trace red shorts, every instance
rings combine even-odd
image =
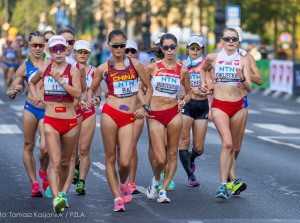
[[[44,124],[48,124],[53,127],[56,131],[58,131],[60,135],[63,135],[70,131],[73,128],[78,125],[78,123],[77,118],[71,119],[60,119],[52,117],[46,116],[45,114],[44,119]]]
[[[82,115],[81,110],[80,108],[79,108],[75,110],[77,117],[77,118],[81,116]]]
[[[241,99],[241,100],[233,102],[226,101],[222,101],[214,98],[212,104],[211,108],[217,108],[226,113],[229,117],[230,118],[234,116],[237,112],[244,108],[244,98]]]
[[[135,121],[135,117],[134,114],[129,114],[121,112],[108,105],[105,103],[102,109],[102,113],[105,113],[111,117],[117,125],[120,128],[126,125],[133,123]]]
[[[83,118],[83,121],[88,118],[94,114],[95,114],[95,109],[93,106],[93,108],[86,110],[85,111],[81,110],[81,114]]]
[[[154,119],[158,121],[164,125],[166,127],[173,118],[180,112],[178,108],[178,105],[175,106],[171,108],[166,110],[156,111],[150,111],[149,116],[149,118]]]

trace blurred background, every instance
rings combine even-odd
[[[249,0],[245,1],[237,0],[119,0],[0,0],[0,33],[1,39],[0,44],[5,44],[5,39],[14,40],[18,35],[22,35],[24,43],[29,33],[35,30],[43,32],[47,30],[56,30],[61,26],[67,26],[73,28],[76,34],[76,39],[84,39],[92,42],[93,50],[91,63],[97,65],[105,61],[109,55],[105,44],[108,33],[114,29],[122,29],[126,33],[128,38],[137,41],[140,51],[146,50],[151,47],[151,37],[159,32],[170,32],[176,35],[179,41],[178,58],[185,59],[186,53],[186,39],[193,34],[203,35],[206,43],[207,53],[213,52],[218,45],[222,29],[229,25],[239,25],[243,30],[243,37],[242,48],[250,52],[259,61],[275,59],[281,59],[295,62],[300,61],[300,7],[299,0]],[[269,67],[262,61],[263,66]]]

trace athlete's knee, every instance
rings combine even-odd
[[[79,151],[80,157],[87,157],[89,154],[89,149],[88,149],[85,147],[81,147]]]
[[[180,143],[180,149],[188,149],[190,144],[190,139],[188,138],[181,138]]]
[[[59,172],[60,166],[60,162],[59,161],[55,161],[51,160],[50,162],[49,169],[50,169],[55,172]]]
[[[194,145],[193,147],[194,151],[198,153],[199,154],[203,153],[204,151],[204,145],[202,144],[198,144],[200,145]]]
[[[26,141],[24,143],[24,150],[29,152],[33,152],[35,145],[35,143],[34,142]]]
[[[224,141],[222,147],[224,148],[222,149],[228,150],[232,150],[233,148],[233,146],[232,141]]]
[[[124,170],[128,170],[130,167],[130,160],[129,159],[127,160],[122,159],[124,160],[120,160],[119,165],[119,169]]]
[[[68,169],[70,165],[70,159],[62,159],[60,164],[60,168],[64,170]]]
[[[160,166],[165,166],[167,162],[167,161],[166,157],[157,157],[159,158],[155,158],[155,165]]]
[[[105,160],[107,164],[111,164],[115,165],[116,159],[116,155],[106,155]]]

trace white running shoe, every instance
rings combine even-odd
[[[157,196],[157,188],[155,188],[159,186],[158,185],[156,186],[152,185],[148,187],[146,191],[146,196],[147,194],[148,199],[152,200],[156,198]]]
[[[166,191],[162,190],[160,190],[158,196],[157,202],[160,203],[170,203],[170,199],[166,196]]]

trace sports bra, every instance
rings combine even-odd
[[[157,68],[157,72],[153,78],[152,76],[151,83],[153,87],[153,96],[159,96],[172,98],[176,98],[178,90],[180,89],[180,84],[181,80],[180,75],[182,67],[182,65],[178,63],[177,62],[176,68],[172,70],[166,69],[162,62],[163,61],[158,61],[157,63],[156,61]]]

